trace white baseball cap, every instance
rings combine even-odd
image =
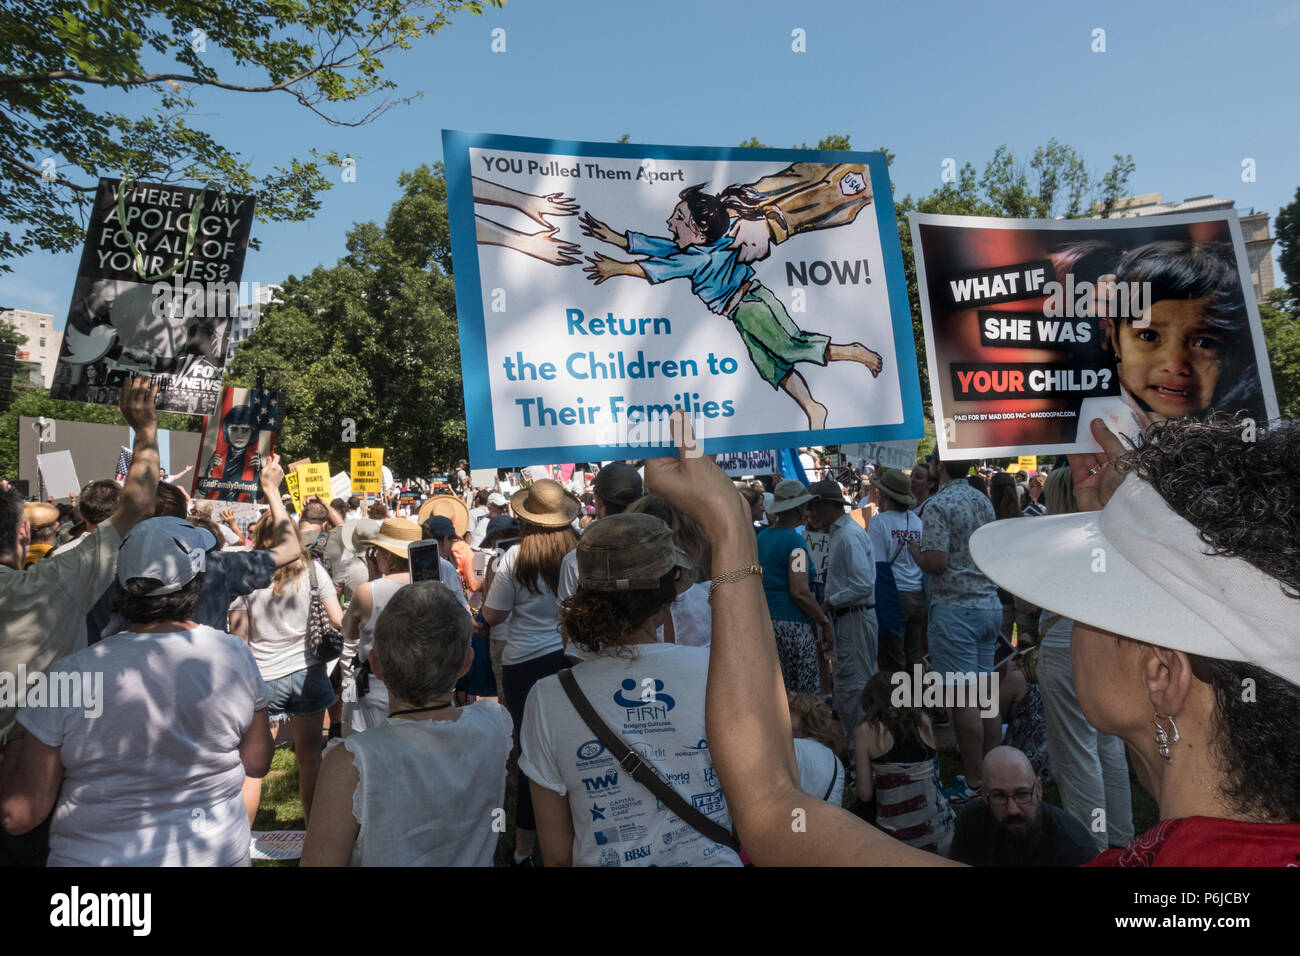
[[[1252,663],[1300,686],[1300,601],[1286,595],[1282,582],[1243,559],[1215,553],[1192,524],[1174,512],[1151,484],[1130,473],[1100,512],[1001,520],[978,528],[970,538],[970,554],[981,571],[1001,587],[1031,603],[1086,625],[1148,643],[1214,659]]]
[[[488,496],[487,501],[488,504],[496,507],[506,507],[508,504],[508,500],[505,495],[499,492],[493,492]]]
[[[206,551],[216,546],[216,540],[210,532],[174,515],[151,518],[136,524],[125,537],[118,552],[117,579],[123,585],[136,578],[151,578],[164,582],[143,596],[159,596],[177,592],[206,569]]]

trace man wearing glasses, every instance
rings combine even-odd
[[[951,860],[974,866],[1020,866],[1043,867],[1079,866],[1097,856],[1096,845],[1083,824],[1060,809],[1042,802],[1042,780],[1036,776],[1027,755],[1012,747],[999,745],[984,757],[982,798],[969,801],[958,819],[950,853]]]

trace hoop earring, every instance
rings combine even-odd
[[[1173,730],[1173,741],[1174,745],[1181,739],[1173,716],[1160,715],[1157,711],[1154,716],[1154,721],[1157,729],[1155,737],[1159,754],[1167,763],[1172,764],[1172,759],[1168,734],[1160,723],[1161,718],[1168,720]]]

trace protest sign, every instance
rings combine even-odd
[[[282,393],[270,390],[259,391],[245,388],[226,388],[221,391],[220,401],[213,414],[205,419],[192,492],[192,497],[228,501],[252,502],[257,492],[261,464],[274,450],[275,435],[279,425],[279,410],[284,406]]]
[[[292,502],[294,512],[301,515],[303,508],[303,497],[301,489],[301,473],[296,471],[285,475],[285,483]]]
[[[1031,473],[1037,471],[1037,456],[1029,455],[1031,456],[1019,456],[1017,464],[1019,470],[1025,471]]]
[[[350,478],[353,494],[368,494],[382,492],[382,472],[383,448],[352,448],[350,452]]]
[[[1098,451],[1089,429],[1090,420],[1101,417],[1114,432],[1131,438],[1155,420],[1221,411],[1262,421],[1278,414],[1244,243],[1235,210],[1106,220],[1008,220],[911,214],[911,224],[940,455],[963,458]]]
[[[756,451],[724,453],[716,456],[715,462],[728,475],[734,477],[755,476],[775,474],[778,472],[777,453],[775,449]]]
[[[805,528],[803,534],[812,557],[812,567],[809,574],[810,581],[824,581],[830,546],[830,534],[823,532],[814,532]]]
[[[304,499],[315,494],[329,502],[331,494],[331,483],[330,466],[326,463],[312,463],[299,469],[301,493]]]
[[[340,472],[331,476],[331,494],[334,499],[340,499],[345,500],[351,496],[351,483],[347,472]]]
[[[493,468],[475,468],[471,470],[471,481],[472,487],[476,489],[485,488],[494,491],[496,490],[497,470]]]
[[[38,468],[45,485],[45,494],[56,499],[78,495],[82,487],[78,482],[71,450],[61,450],[37,455]]]
[[[252,830],[251,859],[264,861],[300,859],[305,842],[306,831],[283,830],[271,831],[258,831]]]
[[[184,187],[101,178],[98,184],[50,397],[113,405],[119,404],[122,381],[130,375],[147,375],[159,384],[158,409],[200,415],[214,415],[219,402],[231,320],[240,302],[241,277],[254,211],[253,197]]]
[[[475,463],[505,466],[518,461],[571,461],[641,458],[673,452],[667,418],[676,407],[688,410],[705,453],[715,453],[825,442],[919,437],[923,430],[915,352],[886,163],[883,153],[708,148],[565,142],[443,131],[470,454]]]
[[[881,442],[868,442],[840,445],[840,451],[847,463],[860,466],[880,464],[887,468],[910,470],[916,461],[917,456],[918,440],[913,439]]]

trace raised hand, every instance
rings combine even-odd
[[[672,434],[680,455],[676,458],[668,457],[647,460],[645,464],[645,480],[647,488],[660,495],[701,525],[712,540],[744,531],[752,538],[753,534],[749,506],[737,491],[732,481],[716,464],[711,457],[702,454],[691,424],[683,411],[677,410],[671,417]]]
[[[158,388],[156,384],[151,385],[146,377],[131,377],[123,382],[120,404],[120,410],[128,425],[137,431],[146,427],[155,427],[157,422],[156,399]]]
[[[280,462],[280,456],[273,453],[268,456],[267,461],[262,465],[260,477],[262,489],[267,498],[279,497],[279,486],[284,477],[284,472]]]
[[[1093,436],[1104,450],[1099,453],[1070,454],[1067,458],[1074,486],[1074,494],[1080,511],[1100,511],[1123,480],[1115,465],[1126,450],[1120,440],[1105,424],[1102,419],[1093,419],[1090,425]]]

